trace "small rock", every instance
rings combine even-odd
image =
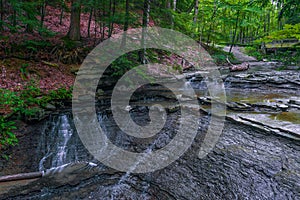
[[[292,104],[300,105],[300,99],[294,98],[292,99],[290,99],[289,103]]]
[[[52,111],[56,110],[56,107],[53,105],[49,103],[48,102],[44,108],[47,110],[51,110]]]
[[[277,104],[277,107],[284,111],[285,111],[290,107],[284,104]]]

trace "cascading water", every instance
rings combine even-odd
[[[65,164],[66,160],[67,149],[67,145],[70,139],[73,134],[73,131],[74,130],[70,129],[70,124],[68,119],[66,115],[62,115],[60,119],[60,126],[57,132],[58,136],[57,147],[56,152],[57,152],[56,156],[52,161],[52,166],[54,167],[59,166],[63,164]],[[76,155],[75,153],[75,160],[77,160]]]
[[[39,163],[39,170],[42,171],[51,168],[60,166],[69,163],[87,159],[89,154],[85,149],[81,143],[74,126],[73,121],[70,114],[66,113],[59,115],[52,115],[47,122],[45,122],[44,128],[42,132],[38,150],[42,157]]]
[[[78,170],[77,162],[73,166],[77,171],[60,172],[58,179],[46,179],[47,185],[41,180],[44,185],[32,184],[22,188],[24,190],[9,191],[7,195],[13,199],[164,199],[300,199],[299,191],[300,163],[299,155],[300,141],[274,134],[267,129],[257,128],[256,124],[234,122],[227,120],[222,134],[213,151],[206,157],[202,159],[198,158],[199,147],[210,121],[210,116],[201,115],[199,126],[199,132],[189,150],[177,160],[165,168],[154,172],[143,174],[133,174],[134,168],[148,157],[140,158],[127,173],[115,171],[98,163],[82,170]],[[289,105],[290,112],[272,113],[272,120],[290,120],[297,124],[299,116],[294,114],[299,110],[299,101],[290,97],[299,95],[298,79],[293,83],[284,81],[278,78],[272,78],[270,74],[260,74],[264,80],[239,74],[232,74],[224,80],[228,102],[245,102],[250,104],[278,102],[277,98],[281,99],[282,103]],[[69,111],[62,114],[53,115],[48,119],[43,128],[39,146],[40,170],[44,170],[62,164],[64,169],[65,163],[80,161],[92,161],[92,158],[82,144],[77,134]],[[113,120],[112,113],[99,111],[98,120],[108,139],[117,146],[128,151],[150,153],[162,148],[172,140],[173,135],[172,130],[176,127],[177,113],[172,110],[164,128],[157,137],[142,141],[136,140],[119,130]],[[205,80],[196,75],[189,78],[189,82],[199,96],[209,96]],[[146,108],[130,105],[131,116],[137,123],[142,124],[149,121]],[[143,103],[153,105],[155,101],[149,96],[140,96]],[[60,184],[59,178],[71,176],[71,180]],[[281,126],[276,132],[284,133]],[[287,76],[289,80],[291,76],[279,74],[278,77]],[[183,90],[189,89],[189,85],[185,84]],[[266,90],[260,89],[264,86],[272,89]],[[85,173],[94,175],[86,178]],[[182,120],[189,121],[188,117]],[[267,85],[266,80],[271,80]],[[255,90],[249,90],[255,86]],[[287,94],[278,93],[282,91]],[[95,176],[92,170],[96,171]]]

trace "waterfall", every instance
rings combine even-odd
[[[49,120],[45,122],[44,127],[42,131],[38,151],[39,154],[42,154],[42,158],[40,159],[39,166],[39,170],[42,171],[49,168],[56,167],[63,165],[67,163],[74,162],[78,161],[78,156],[80,148],[78,142],[79,139],[75,130],[70,114],[63,114],[61,115],[56,115],[50,116]]]
[[[57,152],[56,153],[52,161],[52,167],[56,167],[65,164],[67,160],[66,158],[67,154],[67,145],[70,139],[73,134],[73,130],[70,128],[70,124],[68,119],[66,115],[64,115],[60,117],[59,122],[59,127],[57,131],[57,144],[55,152]]]

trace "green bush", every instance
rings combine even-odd
[[[70,99],[72,96],[72,91],[65,88],[61,88],[56,90],[51,91],[47,94],[43,94],[41,90],[36,86],[34,82],[30,82],[29,84],[25,86],[23,90],[19,92],[15,92],[5,89],[0,89],[0,110],[7,112],[11,111],[20,116],[24,119],[29,118],[33,116],[39,115],[44,111],[40,107],[52,101]],[[0,115],[0,149],[2,150],[12,146],[16,145],[18,141],[15,135],[12,130],[16,129],[15,122],[6,120],[6,116]],[[8,156],[0,153],[0,157],[8,159]]]
[[[18,141],[15,135],[12,131],[13,130],[17,128],[13,125],[16,123],[12,121],[8,121],[2,116],[0,116],[0,149],[4,149],[10,146],[13,146],[17,144],[18,142]],[[2,154],[1,156],[3,156]]]
[[[245,51],[244,53],[250,56],[252,56],[256,58],[258,60],[262,60],[265,56],[263,53],[258,50],[258,47],[248,46],[246,48],[245,46]]]

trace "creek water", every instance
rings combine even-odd
[[[250,126],[229,120],[226,120],[223,132],[214,150],[202,159],[198,159],[198,152],[210,122],[210,116],[203,113],[200,114],[198,133],[191,146],[185,154],[165,168],[157,171],[143,174],[132,173],[135,165],[128,171],[124,173],[113,170],[105,166],[96,160],[83,145],[76,131],[70,110],[61,113],[51,115],[44,125],[41,134],[37,151],[40,158],[37,168],[41,171],[52,168],[64,168],[65,164],[72,163],[89,162],[91,168],[96,167],[102,172],[97,175],[83,179],[75,183],[60,185],[55,182],[38,190],[21,195],[15,195],[10,199],[33,199],[37,198],[48,199],[279,199],[300,199],[300,141],[295,140]],[[128,151],[148,153],[162,148],[172,140],[176,134],[181,113],[177,110],[168,113],[166,122],[163,128],[156,136],[149,139],[138,139],[128,135],[120,130],[114,121],[112,113],[109,109],[99,109],[97,113],[98,120],[108,139],[117,146]],[[250,83],[250,90],[245,90],[245,83],[240,89],[228,83],[226,88],[229,101],[255,104],[260,103],[287,102],[291,96],[300,96],[298,91],[285,89],[284,93],[275,85],[273,90],[258,89],[252,90],[254,86]],[[161,99],[144,99],[144,103],[137,102],[137,106],[131,106],[131,116],[137,124],[144,125],[149,122],[148,108],[147,103],[152,104],[160,103]],[[270,120],[284,120],[299,126],[297,105],[291,112],[282,112],[268,114]],[[210,96],[203,80],[196,77],[189,78],[189,84],[183,86],[183,90],[191,85],[195,89],[197,94],[203,96]],[[76,177],[85,171],[75,172]],[[136,162],[142,162],[148,157],[144,157]],[[279,132],[284,130],[278,129]]]

